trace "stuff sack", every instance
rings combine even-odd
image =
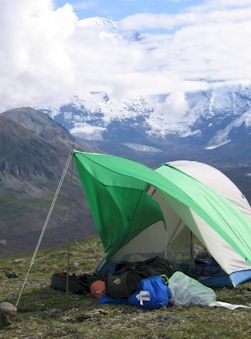
[[[170,278],[168,284],[170,290],[171,296],[170,304],[177,306],[184,306],[197,305],[206,306],[211,303],[216,301],[216,295],[214,291],[210,288],[205,286],[196,280],[188,276],[181,272],[176,271]]]
[[[136,272],[133,270],[129,270],[121,274],[114,274],[108,273],[108,275],[106,281],[106,294],[113,298],[126,298],[136,291],[140,279]]]
[[[128,304],[144,308],[153,309],[157,309],[163,306],[168,305],[169,301],[170,295],[169,289],[165,278],[160,276],[153,276],[141,280],[138,288],[136,292],[128,298]]]

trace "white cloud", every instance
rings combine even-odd
[[[184,13],[171,15],[172,14],[163,14],[141,13],[130,16],[121,20],[121,26],[127,29],[141,30],[144,29],[161,29],[159,28],[170,30],[175,28],[179,28],[183,26],[198,25],[202,25],[218,23],[223,26],[224,24],[231,23],[233,24],[238,22],[249,21],[251,16],[251,1],[249,7],[242,8],[232,8],[228,9],[224,7],[222,9],[218,8],[214,8],[206,6],[194,7],[192,11],[191,9]]]
[[[78,137],[80,137],[87,140],[102,140],[102,132],[106,129],[96,126],[92,126],[87,124],[81,123],[79,125],[71,129],[70,132],[74,135]]]
[[[0,74],[1,81],[0,88],[0,101],[3,106],[9,107],[39,103],[39,104],[51,100],[55,97],[62,100],[61,89],[63,84],[64,89],[64,93],[74,85],[74,77],[75,63],[70,56],[67,46],[68,40],[74,31],[77,24],[77,19],[72,10],[72,6],[67,5],[57,10],[54,10],[50,1],[46,0],[40,1],[25,0],[21,1],[10,0],[0,2],[0,37],[1,41],[0,52],[0,63],[1,67]],[[15,13],[15,20],[12,14]]]
[[[117,23],[96,18],[81,20],[77,17],[73,7],[69,4],[55,10],[51,0],[7,0],[0,0],[0,111],[19,106],[50,106],[68,102],[74,95],[85,97],[88,91],[105,91],[112,95],[119,106],[122,99],[132,96],[152,95],[162,93],[173,93],[166,102],[158,106],[159,116],[168,110],[170,123],[177,112],[183,113],[185,108],[184,92],[209,88],[207,80],[231,82],[251,81],[251,52],[250,47],[251,25],[251,1],[231,1],[222,0],[219,5],[217,1],[208,1],[183,13],[170,15],[139,14],[124,19]],[[146,33],[142,33],[141,39],[133,40],[129,29],[143,29]],[[76,6],[94,6],[96,1],[80,2]],[[151,29],[166,29],[166,34],[153,34]]]
[[[159,101],[154,104],[155,110],[149,117],[146,122],[151,126],[151,133],[163,136],[165,135],[167,131],[171,132],[172,130],[176,132],[182,133],[184,131],[181,130],[182,126],[179,122],[180,122],[187,111],[188,106],[187,102],[185,98],[185,93],[180,91],[173,91],[164,101],[160,102]]]
[[[238,8],[249,7],[251,4],[251,0],[237,0],[239,1],[233,0],[207,0],[209,1],[205,1],[202,6],[198,6],[194,8],[197,9],[205,11],[203,10],[207,9],[215,9],[215,8],[219,9],[224,8],[222,9],[229,8]]]

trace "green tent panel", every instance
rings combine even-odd
[[[90,158],[85,154],[75,151],[74,155],[77,167],[83,187],[85,191],[96,227],[104,247],[104,254],[107,259],[118,251],[121,247],[127,243],[145,228],[157,221],[163,219],[161,210],[157,203],[146,193],[147,184],[133,177],[122,175],[113,170],[112,172],[102,165],[92,160],[96,158],[89,154]]]

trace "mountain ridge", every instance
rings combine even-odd
[[[71,152],[73,142],[78,148],[78,141],[67,131],[43,113],[30,108],[19,108],[0,114],[0,201],[1,205],[0,216],[0,229],[1,233],[0,256],[34,249],[37,240],[54,194],[67,159]],[[69,171],[62,188],[43,242],[44,247],[61,245],[67,241],[83,238],[95,232],[86,202],[79,184],[79,180],[72,165]],[[72,223],[72,230],[66,240],[67,228]],[[89,145],[86,150],[97,150]],[[71,222],[68,216],[71,212]]]

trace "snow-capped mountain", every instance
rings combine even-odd
[[[73,134],[84,139],[89,140],[120,143],[139,150],[142,144],[142,150],[146,151],[145,146],[153,147],[162,149],[172,141],[177,145],[182,144],[204,149],[216,149],[237,140],[245,135],[250,136],[251,130],[251,86],[235,85],[212,88],[208,90],[190,93],[173,93],[152,97],[141,97],[129,98],[119,103],[105,93],[97,92],[91,92],[82,99],[75,97],[71,103],[58,107],[41,109]]]
[[[150,166],[154,167],[167,161],[184,159],[200,161],[210,164],[221,170],[231,178],[251,201],[251,184],[250,180],[251,166],[251,86],[237,85],[210,88],[209,90],[190,93],[173,93],[151,97],[139,97],[129,98],[119,103],[105,93],[97,92],[90,93],[83,98],[73,98],[72,102],[62,106],[43,109],[49,115],[73,134],[87,140],[94,146],[107,153],[122,156],[145,163]]]
[[[149,74],[149,70],[143,62],[147,48],[154,48],[154,45],[144,45],[143,51],[137,49],[146,38],[138,33],[126,30],[120,23],[104,18],[94,17],[80,20],[76,29],[76,41],[90,48],[88,58],[85,51],[77,49],[77,57],[85,59],[90,68],[93,63],[93,57],[97,62],[94,69],[87,68],[84,74],[79,73],[79,80],[92,78],[94,74],[100,74],[93,87],[88,87],[88,82],[86,88],[92,88],[92,91],[82,93],[81,86],[76,96],[57,107],[36,107],[45,112],[74,135],[90,141],[102,143],[122,144],[126,147],[137,151],[148,152],[158,149],[165,150],[169,147],[183,147],[190,146],[208,151],[224,147],[245,136],[250,137],[251,125],[251,85],[232,85],[208,84],[208,90],[187,93],[177,90],[163,94],[162,90],[156,90],[159,95],[139,96],[132,96],[133,91],[123,90],[123,80],[127,81],[128,74],[140,72]],[[101,90],[104,80],[104,73],[109,76],[109,70],[113,71],[118,79],[110,89],[109,94]],[[131,50],[137,63],[131,68],[125,63]],[[116,63],[111,51],[115,45],[120,62]],[[151,70],[156,67],[159,72],[161,67],[151,59]],[[98,55],[105,52],[101,60],[105,67],[100,67],[101,61],[95,59]],[[142,56],[138,60],[136,51]],[[122,73],[125,66],[126,72]],[[103,45],[103,49],[98,48]],[[133,46],[133,50],[129,49]]]
[[[121,28],[118,23],[112,20],[106,18],[98,17],[91,17],[80,21],[78,25],[79,38],[85,40],[83,41],[88,41],[88,39],[93,43],[94,39],[112,42],[115,44],[122,40],[128,41],[135,40],[139,40],[139,34],[136,32],[126,31]],[[84,38],[80,35],[84,33]]]

